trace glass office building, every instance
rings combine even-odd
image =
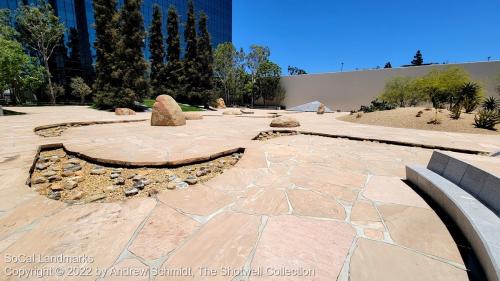
[[[95,38],[95,31],[93,28],[94,20],[92,0],[49,0],[53,7],[57,15],[64,24],[68,31],[64,39],[67,47],[69,39],[69,29],[76,29],[78,36],[79,53],[81,64],[81,72],[86,73],[92,70],[92,65],[95,60],[95,52],[93,45]],[[197,15],[203,10],[209,17],[208,24],[214,49],[218,44],[232,41],[232,0],[193,0]],[[183,27],[187,17],[187,4],[188,0],[143,0],[142,9],[146,31],[148,30],[151,23],[153,11],[153,5],[158,4],[162,8],[164,25],[164,35],[166,39],[166,25],[168,9],[170,5],[176,6],[180,19],[180,27],[181,41],[183,45]],[[56,68],[56,72],[64,72],[64,68],[68,67],[64,60],[65,56],[59,55],[55,56],[53,64]],[[0,0],[0,9],[6,8],[12,10],[16,9],[20,0]],[[149,57],[148,43],[146,40],[145,45],[145,56]],[[21,2],[28,3],[36,2],[36,0],[21,0]],[[65,48],[61,48],[59,53],[70,52]],[[118,0],[118,6],[122,5],[124,0]]]

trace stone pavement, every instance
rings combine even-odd
[[[427,149],[302,135],[281,137],[266,141],[251,141],[260,132],[269,129],[269,111],[257,111],[253,117],[221,116],[221,112],[207,112],[204,119],[189,121],[185,127],[150,127],[148,122],[112,124],[70,128],[59,137],[44,138],[34,134],[33,127],[56,123],[78,121],[136,120],[149,118],[150,113],[140,113],[135,116],[120,116],[83,107],[32,107],[14,109],[28,114],[0,118],[0,270],[0,280],[37,280],[37,274],[47,280],[380,280],[468,280],[477,273],[475,268],[468,268],[471,249],[458,233],[452,223],[403,181],[405,165],[412,163],[427,164],[432,151]],[[98,158],[134,162],[176,161],[200,157],[239,147],[247,149],[242,159],[234,168],[206,183],[193,186],[188,189],[161,192],[157,198],[138,198],[116,203],[76,205],[72,206],[40,196],[24,184],[39,144],[64,143],[67,149]],[[312,132],[381,138],[487,151],[500,151],[500,137],[398,129],[346,123],[334,119],[342,113],[318,116],[314,113],[294,113],[303,125],[297,129]],[[39,258],[63,257],[81,257],[76,261],[59,260],[44,264]],[[468,156],[468,160],[488,164],[485,156]],[[21,273],[32,273],[27,279],[14,276]],[[28,260],[34,254],[35,262]]]

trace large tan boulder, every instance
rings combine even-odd
[[[216,108],[219,109],[225,109],[226,107],[225,103],[223,98],[220,98],[216,100]]]
[[[191,112],[185,112],[184,115],[186,120],[201,120],[203,119],[203,115],[199,114],[201,113]]]
[[[322,102],[318,107],[317,112],[317,114],[321,115],[325,113],[325,106]]]
[[[299,121],[294,118],[287,116],[281,116],[273,119],[270,125],[272,127],[281,127],[286,128],[295,127],[299,127],[300,125]]]
[[[229,110],[225,110],[223,113],[223,115],[241,115],[244,114],[240,111],[242,110],[236,109],[227,109]]]
[[[186,124],[186,119],[180,107],[176,101],[172,97],[168,95],[161,95],[156,98],[156,102],[153,106],[153,110],[151,118],[151,126],[181,126]]]
[[[115,114],[118,115],[134,115],[137,113],[133,110],[128,108],[116,108],[115,110]]]

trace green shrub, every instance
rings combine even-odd
[[[80,99],[81,104],[84,104],[85,100],[85,97],[91,94],[92,92],[91,88],[89,87],[81,77],[75,77],[71,79],[71,81],[70,86],[72,90],[71,94],[74,96],[79,97]]]
[[[384,101],[382,100],[376,99],[374,100],[373,100],[369,106],[361,106],[360,111],[367,113],[372,112],[379,111],[390,110],[395,109],[395,106]]]
[[[483,109],[478,112],[475,117],[475,126],[478,128],[482,128],[492,130],[494,130],[496,125],[500,123],[500,115],[499,111],[495,110],[489,110]]]
[[[414,79],[410,77],[394,77],[386,82],[383,93],[379,96],[380,100],[384,101],[390,104],[395,104],[401,107],[414,106],[420,103],[425,101],[425,96],[419,91],[415,87],[414,83]]]

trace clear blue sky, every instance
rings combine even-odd
[[[426,62],[459,62],[486,61],[489,55],[494,60],[500,60],[500,0],[494,0],[421,0],[417,1],[395,0],[360,0],[356,1],[318,0],[233,0],[233,42],[237,48],[247,48],[251,44],[260,44],[270,46],[272,54],[271,59],[280,65],[286,73],[288,65],[300,67],[311,73],[334,72],[339,71],[341,62],[344,62],[344,70],[372,68],[382,66],[389,60],[394,67],[409,63],[417,49],[421,49]]]

